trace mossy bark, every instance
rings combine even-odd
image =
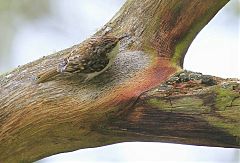
[[[68,55],[73,47],[42,58],[33,62],[17,68],[13,71],[0,76],[0,162],[31,162],[57,153],[127,141],[154,141],[226,147],[239,147],[239,111],[239,85],[226,89],[227,85],[231,85],[231,81],[216,78],[217,83],[213,82],[205,82],[199,83],[194,80],[194,86],[188,89],[189,83],[180,82],[172,84],[173,89],[168,89],[164,91],[158,91],[161,84],[167,81],[174,74],[180,71],[185,53],[195,36],[228,1],[224,0],[188,0],[184,1],[174,0],[169,1],[149,0],[128,0],[112,20],[95,34],[99,35],[106,33],[112,35],[121,36],[125,33],[131,34],[129,38],[122,43],[121,50],[113,66],[106,72],[86,83],[82,83],[79,75],[67,74],[58,75],[47,82],[38,84],[34,79],[38,73],[56,67],[61,58]]]

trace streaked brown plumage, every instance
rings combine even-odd
[[[60,73],[68,72],[69,73],[78,73],[86,77],[85,81],[89,80],[105,71],[114,61],[119,50],[119,41],[127,36],[120,37],[120,38],[112,36],[102,36],[100,37],[93,37],[84,41],[81,45],[77,46],[72,50],[68,56],[62,59],[61,63],[57,66],[51,69],[39,74],[37,77],[37,83],[40,83],[44,82]]]

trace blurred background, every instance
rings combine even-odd
[[[10,71],[19,65],[25,64],[41,57],[69,47],[82,41],[93,34],[107,22],[119,9],[126,0],[90,0],[86,1],[72,0],[43,0],[39,1],[29,0],[0,0],[0,74],[5,72]],[[137,142],[133,143],[124,143],[91,149],[81,150],[57,155],[46,158],[37,163],[71,163],[84,162],[91,163],[102,162],[106,163],[121,162],[146,162],[150,163],[161,162],[200,162],[217,163],[221,162],[228,163],[237,163],[240,159],[240,149],[230,149],[207,147],[202,147],[161,143],[142,143]],[[184,68],[190,70],[227,78],[240,78],[240,9],[240,4],[239,0],[231,0],[196,37],[188,51],[184,61]]]

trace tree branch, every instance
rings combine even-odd
[[[238,80],[227,80],[197,73],[184,71],[175,75],[164,83],[153,89],[143,93],[129,108],[121,108],[117,114],[113,114],[113,116],[105,126],[101,127],[101,131],[106,130],[112,135],[121,135],[135,141],[150,141],[173,142],[178,143],[210,146],[233,147],[239,148],[240,144],[239,138],[240,134],[239,124],[240,125],[239,117],[240,113],[240,85]]]
[[[181,69],[182,64],[185,53],[195,36],[228,1],[224,0],[209,0],[205,1],[195,0],[178,1],[174,0],[169,1],[151,0],[128,0],[126,3],[110,22],[105,25],[96,35],[100,35],[106,32],[111,35],[120,36],[128,32],[132,36],[121,45],[121,50],[113,66],[107,71],[87,83],[81,83],[82,79],[77,75],[62,74],[57,76],[48,82],[37,84],[34,78],[39,73],[57,66],[61,58],[69,54],[73,47],[45,57],[20,67],[9,73],[0,76],[0,162],[31,162],[57,153],[127,141],[154,141],[229,147],[239,147],[239,115],[239,85],[222,79],[214,79],[217,85],[211,86],[193,81],[201,87],[200,91],[197,87],[188,90],[183,86],[179,87],[179,81],[172,85],[173,89],[158,92],[159,88],[170,77]],[[226,82],[227,88],[225,89],[223,82]]]

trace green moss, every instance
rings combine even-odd
[[[190,106],[201,107],[203,105],[203,101],[200,99],[196,97],[185,97],[183,98],[177,99],[173,101],[172,100],[172,104],[174,107],[185,106]]]
[[[189,113],[190,114],[201,113],[205,112],[204,113],[211,111],[210,110],[207,106],[204,106],[204,101],[203,103],[202,99],[195,97],[183,97],[185,98],[175,99],[177,100],[172,100],[172,103],[173,109],[174,107],[177,112]]]
[[[184,38],[176,45],[173,57],[172,58],[172,62],[175,64],[180,65],[184,63],[181,63],[182,61],[182,59],[187,51],[188,48],[195,37],[197,35],[193,32],[189,32],[185,37],[186,38]]]
[[[191,27],[187,27],[190,29],[185,33],[184,33],[181,39],[177,42],[175,46],[175,50],[172,58],[172,62],[180,66],[183,66],[183,59],[190,45],[196,36],[201,30],[212,18],[216,13],[216,11],[217,11],[223,7],[229,0],[221,0],[223,1],[219,1],[218,5],[214,5],[216,6],[210,10],[193,22]]]
[[[208,123],[217,128],[219,128],[223,129],[228,133],[239,138],[240,138],[240,126],[239,128],[240,124],[238,119],[238,121],[234,123],[233,121],[228,121],[225,119],[214,116],[210,115],[212,116],[206,116],[205,119],[206,121],[207,119]],[[239,141],[238,143],[240,143]]]
[[[236,91],[235,93],[231,88],[225,88],[217,87],[215,91],[216,93],[217,94],[215,107],[219,110],[225,110],[226,108],[227,107],[232,105],[233,99],[236,99],[234,98],[239,97],[239,95]]]
[[[163,110],[171,110],[172,108],[170,102],[162,99],[152,98],[147,101],[147,103],[152,107],[153,107]]]
[[[236,106],[240,107],[240,97],[237,98],[233,100],[235,101],[232,102],[232,106]]]
[[[225,88],[217,86],[214,91],[216,94],[215,108],[215,112],[209,115],[204,115],[205,119],[212,125],[215,127],[223,129],[227,132],[234,136],[238,137],[239,140],[240,136],[240,123],[239,119],[240,115],[240,109],[239,105],[240,101],[239,93],[234,91],[230,85],[228,86],[230,87]]]
[[[193,23],[192,27],[189,28],[190,30],[186,32],[186,33],[182,38],[182,39],[178,41],[175,47],[175,50],[172,58],[172,62],[175,64],[182,66],[183,62],[183,59],[189,47],[196,36],[201,29],[207,24],[209,20],[208,16],[205,16],[201,21],[197,21]]]
[[[205,106],[202,100],[196,97],[182,97],[178,99],[171,99],[171,103],[170,100],[169,100],[154,98],[148,100],[147,103],[152,107],[160,109],[165,111],[169,111],[179,113],[195,114],[198,113],[208,113],[212,110],[209,107]]]

